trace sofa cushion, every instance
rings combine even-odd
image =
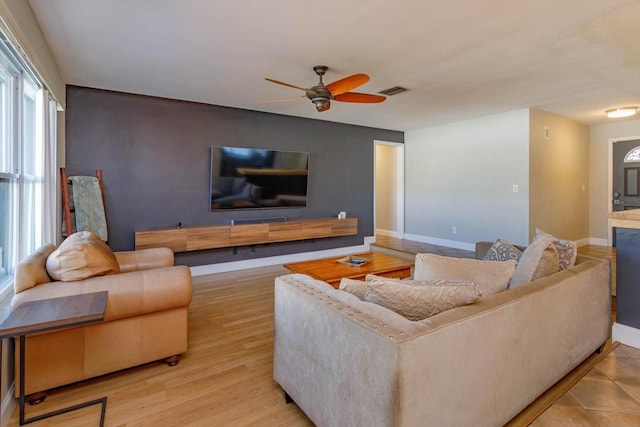
[[[522,255],[523,251],[519,249],[515,246],[508,242],[502,239],[497,239],[489,249],[483,259],[489,261],[503,261],[514,260],[518,261]]]
[[[55,246],[51,244],[46,244],[37,249],[36,251],[21,261],[17,266],[16,271],[14,285],[14,292],[17,294],[23,291],[44,283],[48,283],[52,280],[47,273],[46,266],[46,262],[49,255],[55,250]]]
[[[365,295],[367,291],[367,286],[365,281],[358,280],[346,278],[342,278],[339,287],[339,289],[350,293],[356,296],[361,300],[364,300]]]
[[[116,274],[120,272],[119,265],[114,254],[111,250],[96,234],[86,231],[81,231],[73,234],[63,241],[61,245],[54,251],[49,256],[46,263],[46,268],[48,273],[53,279],[61,281],[70,281],[83,280],[91,277],[109,274]]]
[[[484,296],[493,294],[501,291],[507,288],[516,267],[517,261],[513,260],[505,261],[488,261],[472,259],[448,257],[431,254],[417,254],[415,260],[414,279],[422,281],[449,280],[462,280],[475,282],[478,286]]]
[[[558,252],[551,238],[539,238],[532,243],[523,253],[517,266],[509,285],[511,289],[529,283],[534,280],[542,278],[559,271],[559,263]]]
[[[477,285],[470,281],[441,281],[437,284],[428,282],[408,281],[397,280],[380,277],[378,278],[371,278],[366,282],[367,288],[365,300],[385,307],[411,320],[421,320],[452,308],[473,303],[483,294]]]
[[[575,263],[577,255],[577,244],[573,241],[560,239],[545,232],[537,228],[536,229],[536,233],[534,237],[534,241],[543,238],[551,238],[557,250],[559,258],[560,270],[572,267]]]

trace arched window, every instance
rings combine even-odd
[[[636,146],[627,153],[624,158],[624,163],[639,162],[640,162],[640,146]]]

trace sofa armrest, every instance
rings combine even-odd
[[[316,425],[337,426],[363,426],[378,427],[396,425],[396,375],[398,363],[396,346],[398,342],[421,326],[418,322],[412,322],[395,313],[374,304],[362,301],[353,295],[335,289],[330,285],[299,274],[279,276],[275,281],[275,307],[274,378]]]
[[[174,254],[172,250],[168,248],[150,248],[148,249],[142,249],[134,251],[130,251],[114,252],[119,265],[121,274],[131,271],[144,270],[156,268],[174,266]]]
[[[109,321],[188,306],[192,296],[192,280],[189,268],[185,266],[175,266],[162,268],[95,277],[80,281],[68,282],[53,282],[37,286],[14,296],[11,303],[12,309],[26,302],[101,291],[106,290],[108,294],[104,320]]]

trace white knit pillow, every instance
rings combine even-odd
[[[560,270],[572,267],[575,263],[577,255],[577,244],[573,241],[560,239],[545,232],[537,228],[536,229],[536,233],[534,237],[534,242],[539,239],[544,238],[551,238],[558,253],[559,259]]]
[[[539,238],[529,245],[523,253],[517,266],[508,288],[514,288],[531,282],[532,281],[545,277],[560,270],[559,263],[558,252],[551,238]]]

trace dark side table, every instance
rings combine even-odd
[[[20,353],[20,370],[19,421],[22,425],[94,405],[101,405],[100,427],[104,426],[107,399],[106,397],[82,403],[29,418],[25,418],[25,339],[27,335],[58,329],[98,322],[103,320],[107,297],[107,291],[106,291],[27,302],[15,308],[0,326],[0,360],[2,348],[2,339],[7,338],[19,337]]]

